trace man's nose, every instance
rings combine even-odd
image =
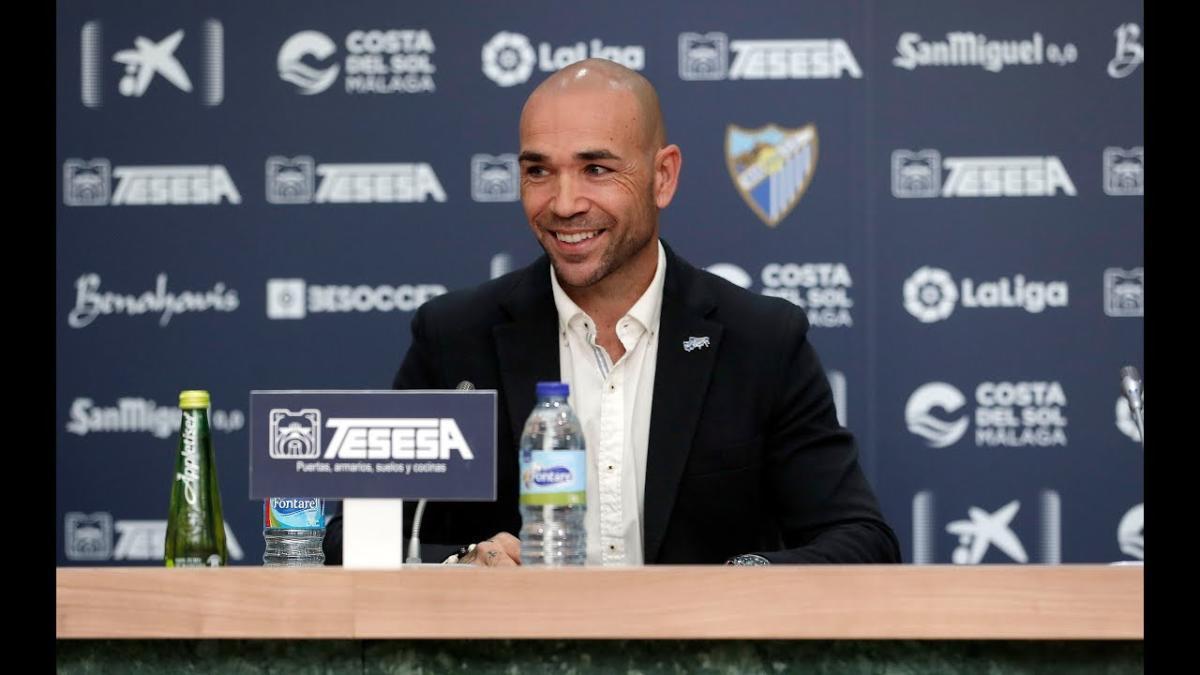
[[[552,213],[561,218],[568,218],[587,211],[589,207],[589,202],[581,193],[573,177],[564,173],[560,174],[555,184],[556,188],[551,207]]]

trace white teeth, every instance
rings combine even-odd
[[[555,233],[557,239],[566,243],[577,243],[591,238],[595,236],[600,232],[597,231],[590,231],[586,232],[576,233],[572,234],[559,232]]]

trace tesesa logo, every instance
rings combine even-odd
[[[315,459],[321,455],[321,412],[316,409],[305,409],[295,412],[285,409],[272,409],[269,413],[269,431],[271,442],[268,455],[274,459]]]
[[[63,201],[66,206],[216,205],[222,202],[241,204],[241,196],[224,165],[119,166],[113,169],[108,159],[97,158],[87,161],[72,157],[64,162],[63,179]],[[113,178],[117,180],[115,190],[110,186]]]
[[[269,410],[270,458],[287,460],[310,459],[380,460],[393,459],[405,460],[448,460],[451,452],[458,452],[463,460],[473,460],[474,456],[454,418],[328,418],[326,426],[335,431],[322,457],[321,446],[322,412],[308,407],[298,411],[276,408]]]
[[[925,149],[920,151],[896,150],[892,153],[892,193],[895,198],[978,197],[1053,197],[1060,191],[1067,196],[1076,196],[1076,189],[1060,158],[1056,156],[942,157],[938,150]],[[947,174],[943,184],[942,179],[943,165]]]
[[[851,49],[844,39],[786,39],[730,40],[724,32],[697,33],[687,32],[679,34],[679,77],[688,81],[718,80],[837,79],[845,75],[857,79],[863,77],[862,71]],[[730,50],[735,55],[728,67]]]
[[[473,460],[474,455],[453,418],[406,418],[402,419],[358,418],[330,418],[326,424],[335,431],[323,459],[376,460],[448,460],[452,451],[458,452],[462,460]]]

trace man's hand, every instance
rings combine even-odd
[[[483,566],[520,566],[520,542],[516,537],[506,532],[500,532],[490,539],[477,543],[474,549],[458,560],[459,563]]]

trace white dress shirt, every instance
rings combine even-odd
[[[643,565],[643,508],[650,419],[665,272],[665,251],[659,242],[656,272],[648,288],[616,325],[616,333],[626,351],[615,364],[596,340],[596,323],[568,297],[559,284],[552,266],[550,275],[559,322],[560,378],[570,385],[569,403],[582,424],[587,454],[587,510],[585,520],[588,565]]]

